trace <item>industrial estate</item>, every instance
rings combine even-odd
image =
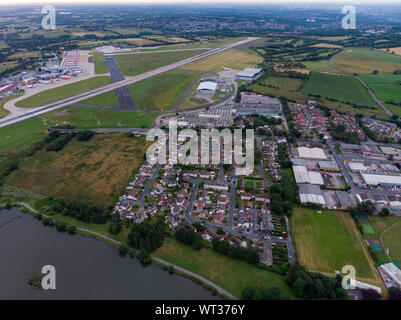
[[[278,8],[261,5],[249,5],[244,13],[240,6],[230,5],[222,12],[206,8],[150,6],[150,11],[136,5],[84,6],[60,5],[57,29],[43,31],[37,19],[37,7],[1,7],[0,34],[0,232],[21,222],[20,214],[50,237],[58,231],[99,239],[115,247],[122,258],[129,256],[143,265],[155,264],[158,268],[193,280],[193,285],[209,298],[256,300],[397,300],[401,299],[401,11],[400,6],[362,7],[356,31],[341,29],[341,6],[323,7],[310,12],[302,6],[289,8],[284,16]],[[219,133],[207,151],[211,158],[204,164],[181,163],[151,164],[145,154],[156,140],[148,138],[150,129],[162,129],[167,135],[172,120],[183,133],[187,129]],[[254,131],[253,170],[249,175],[238,175],[235,150],[225,154],[224,146],[233,144],[221,134],[249,129]],[[36,297],[40,271],[21,266],[17,274],[24,274],[22,292],[0,292],[0,299]],[[180,156],[206,152],[200,138],[188,146],[189,138],[177,140]],[[124,298],[145,298],[139,286]],[[343,268],[352,268],[356,274],[353,279]],[[160,18],[158,10],[165,10],[168,18]],[[213,162],[213,152],[225,161]],[[171,142],[167,139],[167,153],[172,153]],[[73,239],[66,234],[63,241]]]

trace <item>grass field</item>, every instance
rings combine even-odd
[[[48,126],[55,125],[65,125],[69,124],[79,128],[105,128],[130,127],[134,128],[143,127],[149,127],[153,125],[158,114],[147,114],[114,110],[79,107],[65,107],[55,112],[51,112],[44,115],[42,117]]]
[[[334,59],[333,67],[351,73],[372,73],[375,69],[381,73],[392,73],[394,70],[401,69],[401,57],[378,49],[362,48],[348,48]]]
[[[147,114],[110,110],[106,110],[93,108],[75,107],[66,107],[53,112],[47,113],[39,117],[32,118],[14,125],[0,129],[0,152],[4,152],[18,147],[40,138],[44,136],[44,132],[51,126],[58,125],[65,125],[69,124],[80,128],[95,128],[99,127],[104,128],[131,127],[135,128],[140,127],[149,127],[154,124],[157,114]]]
[[[98,106],[112,107],[118,105],[119,101],[117,97],[114,92],[115,91],[110,91],[99,95],[79,102],[80,104],[84,104]]]
[[[116,59],[120,67],[123,74],[127,76],[132,76],[170,64],[199,54],[206,51],[204,50],[193,50],[189,51],[161,52],[142,53],[136,54],[125,54],[115,55],[115,59]]]
[[[375,238],[380,241],[382,248],[384,249],[388,248],[391,259],[396,260],[401,265],[401,218],[394,216],[385,217],[375,216],[370,216],[369,219],[376,234],[372,235],[367,235],[368,238]]]
[[[301,89],[301,93],[319,95],[324,97],[352,103],[359,105],[378,108],[378,106],[360,82],[352,77],[340,76],[317,73],[312,73],[310,78]]]
[[[304,208],[295,208],[293,216],[291,219],[291,229],[294,236],[298,258],[301,264],[310,270],[330,273],[334,273],[335,270],[341,270],[344,265],[352,265],[356,268],[357,277],[375,280],[376,276],[373,264],[352,219],[348,213],[335,211],[321,210],[322,214],[317,213],[317,211]]]
[[[8,115],[9,113],[9,111],[5,109],[4,108],[4,104],[16,98],[17,97],[22,95],[22,93],[18,93],[18,94],[13,95],[0,99],[0,118],[2,118]]]
[[[304,82],[306,81],[299,79],[280,77],[262,78],[262,85],[260,85],[258,81],[246,87],[258,93],[277,97],[284,96],[299,103],[306,103],[310,98],[307,94],[297,91]],[[318,103],[345,113],[356,114],[360,113],[368,117],[375,116],[382,119],[389,119],[389,117],[385,114],[381,108],[355,108],[352,104],[335,101],[331,101],[323,97],[319,98],[314,97],[314,100],[318,101]],[[401,110],[401,107],[397,107]]]
[[[98,74],[104,74],[108,73],[108,69],[106,64],[95,64],[95,73]]]
[[[101,134],[93,136],[89,141],[79,141],[75,138],[71,141],[60,152],[48,152],[42,149],[20,164],[19,168],[6,178],[6,183],[13,186],[39,194],[63,198],[67,200],[88,201],[109,206],[121,190],[128,183],[133,171],[139,166],[148,145],[144,138],[133,138],[127,137],[122,134]]]
[[[182,244],[172,239],[167,239],[165,244],[153,254],[162,259],[196,273],[210,280],[240,299],[242,291],[246,286],[269,286],[267,287],[277,286],[284,290],[287,294],[293,296],[290,289],[286,284],[283,276],[261,269],[241,261],[232,259],[226,256],[216,253],[210,249],[204,248],[199,251],[196,251],[190,247]]]
[[[30,142],[38,139],[43,136],[44,132],[48,127],[41,118],[32,118],[14,125],[8,126],[0,129],[0,152],[8,151],[19,147]]]
[[[262,62],[264,59],[255,53],[252,54],[247,51],[249,50],[243,50],[229,49],[221,52],[188,64],[182,67],[186,69],[207,71],[211,71],[215,72],[222,71],[223,67],[238,69],[242,70],[247,67],[252,67],[252,66]]]
[[[199,73],[182,71],[171,71],[146,79],[134,84],[130,85],[130,89],[132,93],[134,101],[138,110],[168,110],[173,108],[182,94],[191,82]]]
[[[69,84],[40,92],[27,98],[17,102],[16,102],[15,106],[23,108],[29,108],[38,107],[55,101],[88,91],[107,85],[111,83],[110,77],[103,76],[99,76],[79,81]]]
[[[401,75],[389,74],[364,74],[359,77],[366,82],[380,100],[398,103],[401,103]],[[396,84],[398,80],[400,84]]]
[[[305,65],[307,69],[311,71],[326,72],[338,73],[339,72],[328,65],[329,60],[319,60],[317,61],[306,61],[300,62]]]

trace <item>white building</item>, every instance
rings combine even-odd
[[[319,148],[318,148],[298,147],[297,150],[300,158],[306,159],[317,160],[326,160],[326,156],[323,149]]]
[[[319,172],[307,171],[307,168],[304,166],[293,166],[294,176],[297,183],[306,183],[322,185],[324,184],[321,174]]]
[[[367,185],[371,185],[376,186],[380,184],[384,184],[401,186],[401,175],[389,175],[383,174],[365,173],[361,173],[361,175],[364,181]]]

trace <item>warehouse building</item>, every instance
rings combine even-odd
[[[293,170],[295,179],[297,183],[307,183],[319,185],[323,185],[324,183],[321,175],[319,172],[307,171],[307,168],[304,166],[293,166]]]
[[[242,71],[238,72],[236,76],[236,80],[252,81],[254,80],[263,74],[263,69],[251,68],[246,68]]]
[[[380,265],[379,270],[385,273],[385,275],[389,278],[384,280],[388,280],[390,281],[385,281],[387,287],[387,283],[394,285],[399,288],[401,288],[401,271],[394,263],[390,262],[382,265]]]
[[[311,203],[320,204],[324,206],[326,205],[322,192],[319,186],[315,185],[307,184],[299,184],[299,194],[301,202],[302,203]]]
[[[362,172],[361,175],[364,181],[367,185],[377,186],[378,185],[384,185],[401,186],[401,175],[381,174],[366,172]]]
[[[346,209],[352,207],[354,207],[356,203],[349,193],[345,191],[336,191],[336,196],[337,198],[341,209]]]
[[[216,90],[217,84],[216,82],[212,81],[201,81],[197,89],[197,92],[203,94],[201,93],[205,93],[214,94]]]
[[[340,143],[339,145],[342,152],[345,153],[350,153],[359,152],[360,150],[360,146],[356,144]]]
[[[236,115],[241,116],[248,116],[257,114],[258,115],[262,115],[268,117],[280,118],[282,114],[282,107],[281,102],[277,104],[239,104],[237,107],[236,111]]]
[[[366,171],[367,169],[363,162],[355,161],[350,161],[348,164],[349,167],[351,171],[356,172],[362,171]]]
[[[319,161],[318,164],[320,169],[326,171],[339,171],[339,167],[338,166],[335,162],[331,161]]]
[[[299,157],[304,159],[315,160],[326,160],[326,156],[323,149],[319,148],[318,148],[298,147],[297,149]]]

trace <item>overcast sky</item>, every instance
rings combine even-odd
[[[112,4],[123,3],[168,3],[172,2],[179,3],[199,3],[204,2],[225,3],[223,2],[230,3],[236,2],[247,3],[303,3],[328,3],[351,4],[366,3],[373,4],[396,3],[400,3],[401,5],[401,0],[242,0],[238,1],[232,0],[168,0],[116,0],[112,1],[108,0],[80,0],[82,1],[74,0],[7,0],[0,0],[0,4],[8,4],[41,3],[77,3],[108,3]]]

